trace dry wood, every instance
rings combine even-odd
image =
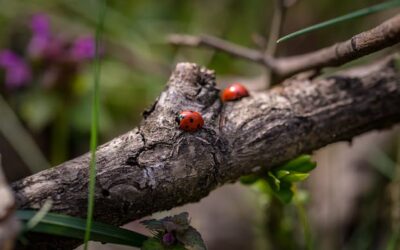
[[[167,87],[150,109],[144,113],[144,118],[139,127],[99,147],[97,154],[97,181],[95,197],[95,220],[120,225],[158,211],[166,210],[186,203],[198,201],[218,186],[228,182],[234,182],[241,176],[259,170],[261,165],[267,169],[290,159],[302,153],[309,153],[328,144],[344,140],[350,140],[355,136],[370,130],[390,127],[400,120],[400,77],[391,61],[358,71],[357,76],[340,75],[318,80],[292,80],[265,93],[251,93],[251,97],[222,105],[213,72],[189,63],[178,64],[169,81]],[[14,183],[18,208],[38,208],[50,197],[53,201],[52,211],[85,218],[87,201],[89,153],[77,158]],[[174,119],[178,112],[187,109],[201,112],[205,120],[205,127],[198,132],[188,133],[178,129]],[[31,238],[29,249],[69,249],[78,242],[54,237],[48,238],[36,235]]]

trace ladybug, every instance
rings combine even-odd
[[[224,90],[221,95],[222,102],[233,101],[249,96],[249,94],[247,90],[244,86],[239,83],[235,83],[231,85],[230,85],[226,88]]]
[[[175,120],[178,124],[180,129],[190,132],[194,132],[203,127],[204,123],[204,121],[202,117],[198,112],[192,111],[181,111]]]

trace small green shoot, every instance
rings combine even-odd
[[[294,194],[292,189],[293,187],[293,183],[303,181],[309,176],[309,172],[313,170],[316,166],[316,162],[313,162],[310,155],[302,155],[280,166],[269,171],[263,176],[252,175],[246,176],[241,178],[241,182],[248,185],[263,182],[265,183],[262,185],[258,185],[259,187],[267,185],[267,188],[263,188],[275,196],[284,203],[290,203],[292,199]]]
[[[316,163],[312,160],[310,155],[302,155],[292,160],[291,160],[280,166],[272,169],[266,173],[259,175],[251,175],[242,177],[241,182],[246,185],[251,185],[261,193],[265,194],[268,197],[273,196],[286,205],[291,204],[295,205],[303,228],[306,247],[309,250],[313,250],[313,241],[311,232],[306,213],[302,203],[306,200],[305,195],[296,188],[296,183],[305,180],[309,175],[312,170],[316,167]]]

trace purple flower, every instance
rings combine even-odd
[[[50,24],[47,15],[43,14],[37,14],[32,17],[30,24],[32,32],[32,37],[28,46],[28,52],[30,56],[34,58],[38,58],[45,57],[52,42],[51,37]]]
[[[5,83],[7,87],[12,88],[17,88],[27,84],[31,79],[31,71],[29,67],[22,58],[13,52],[9,50],[0,51],[0,67],[5,70]]]
[[[93,59],[95,55],[95,40],[91,37],[80,37],[75,40],[71,48],[70,53],[72,59],[78,61],[82,61],[90,59]]]
[[[31,29],[35,37],[36,36],[49,37],[50,35],[50,24],[49,19],[47,15],[42,13],[37,13],[39,14],[35,14],[32,18],[30,24]]]
[[[162,240],[163,243],[167,246],[169,246],[175,243],[175,239],[176,241],[175,237],[172,232],[167,232],[169,233],[164,234]]]

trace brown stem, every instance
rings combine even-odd
[[[286,7],[283,2],[283,0],[275,0],[274,3],[275,4],[271,25],[271,29],[268,34],[268,40],[267,47],[265,53],[267,55],[272,56],[274,57],[276,53],[277,43],[276,42],[280,36],[282,32],[283,25],[286,14]]]
[[[219,50],[230,54],[262,65],[268,68],[282,80],[297,73],[313,69],[318,70],[325,67],[334,67],[342,65],[353,60],[372,53],[394,45],[400,42],[400,15],[397,15],[372,29],[354,36],[348,40],[313,52],[300,55],[280,58],[273,58],[258,51],[231,43],[218,38],[207,36],[195,36],[174,34],[170,36],[168,40],[171,44],[184,46],[197,47],[206,47]]]
[[[244,47],[221,39],[216,37],[206,35],[202,36],[196,36],[177,34],[172,34],[167,37],[168,42],[174,45],[194,47],[202,47],[214,49],[225,52],[233,56],[240,58],[245,59],[249,61],[258,63],[267,67],[273,68],[272,61],[274,60],[269,56],[265,56],[259,51]]]
[[[282,31],[283,25],[285,18],[287,9],[284,3],[284,0],[275,0],[274,3],[275,4],[274,9],[273,16],[271,24],[271,29],[269,33],[267,47],[265,52],[265,56],[269,56],[274,57],[276,56],[277,45],[276,41],[280,36]],[[266,87],[268,88],[274,84],[276,78],[274,72],[268,67],[266,67]]]

